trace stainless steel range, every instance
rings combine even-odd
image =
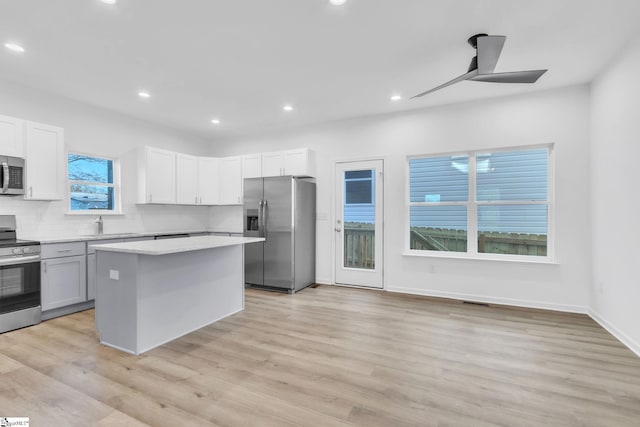
[[[16,220],[14,215],[0,215],[0,333],[39,323],[41,318],[40,243],[35,241],[21,240],[16,238]]]

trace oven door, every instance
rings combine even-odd
[[[39,257],[26,257],[10,259],[0,257],[0,314],[8,313],[28,308],[31,308],[40,306],[41,293],[40,272],[40,262]]]

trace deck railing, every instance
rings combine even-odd
[[[547,235],[514,233],[482,232],[478,240],[478,253],[510,254],[536,256],[547,256]],[[344,266],[348,268],[375,269],[375,235],[374,224],[362,223],[344,223]],[[467,230],[458,230],[422,227],[412,227],[410,234],[410,249],[458,252],[467,252]]]
[[[362,223],[344,223],[344,266],[348,268],[375,269],[375,235],[374,224]]]
[[[513,233],[487,232],[481,232],[478,239],[478,253],[508,254],[538,256],[547,256],[547,236],[539,234]],[[430,250],[460,252],[467,252],[467,230],[459,230],[422,227],[412,227],[410,235],[410,248],[420,250]]]

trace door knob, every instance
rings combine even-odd
[[[334,230],[337,232],[341,232],[342,231],[341,228],[336,227]]]

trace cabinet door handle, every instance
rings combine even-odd
[[[45,274],[47,271],[47,262],[43,262],[42,264],[43,264]]]
[[[30,185],[29,190],[29,197],[33,197],[32,185],[31,187]]]
[[[57,250],[58,253],[63,253],[70,252],[73,250],[71,249],[66,249],[64,250]]]

